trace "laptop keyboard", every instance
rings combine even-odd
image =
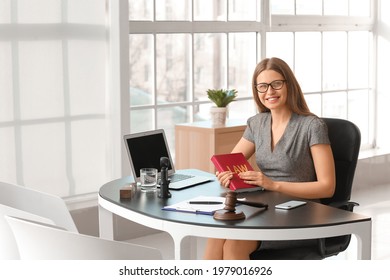
[[[187,179],[194,177],[195,176],[183,174],[174,174],[170,176],[169,175],[170,182],[176,182]]]

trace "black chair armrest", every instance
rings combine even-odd
[[[347,201],[342,201],[340,202],[333,202],[328,204],[328,206],[334,207],[339,209],[346,210],[352,212],[355,206],[359,206],[359,204],[355,202]]]

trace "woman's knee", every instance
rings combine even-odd
[[[206,246],[204,254],[204,259],[214,259],[214,260],[218,259],[222,259],[223,255],[223,248],[225,241],[224,239],[215,239],[211,238],[207,240]]]

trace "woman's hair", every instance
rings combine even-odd
[[[287,104],[290,109],[295,113],[301,115],[312,115],[308,107],[303,94],[302,90],[291,69],[286,62],[278,58],[272,57],[274,58],[267,58],[258,63],[254,71],[252,81],[252,86],[253,96],[258,108],[260,112],[269,112],[270,110],[262,104],[259,98],[258,93],[256,89],[256,84],[258,75],[265,70],[272,70],[277,72],[282,75],[285,81],[285,85],[287,88]]]

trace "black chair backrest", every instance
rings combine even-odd
[[[326,204],[342,202],[346,202],[350,200],[354,175],[358,159],[360,147],[361,137],[359,128],[354,124],[348,120],[327,118],[322,118],[328,126],[328,133],[335,162],[336,178],[336,188],[333,197],[324,199],[321,199],[321,203]]]

